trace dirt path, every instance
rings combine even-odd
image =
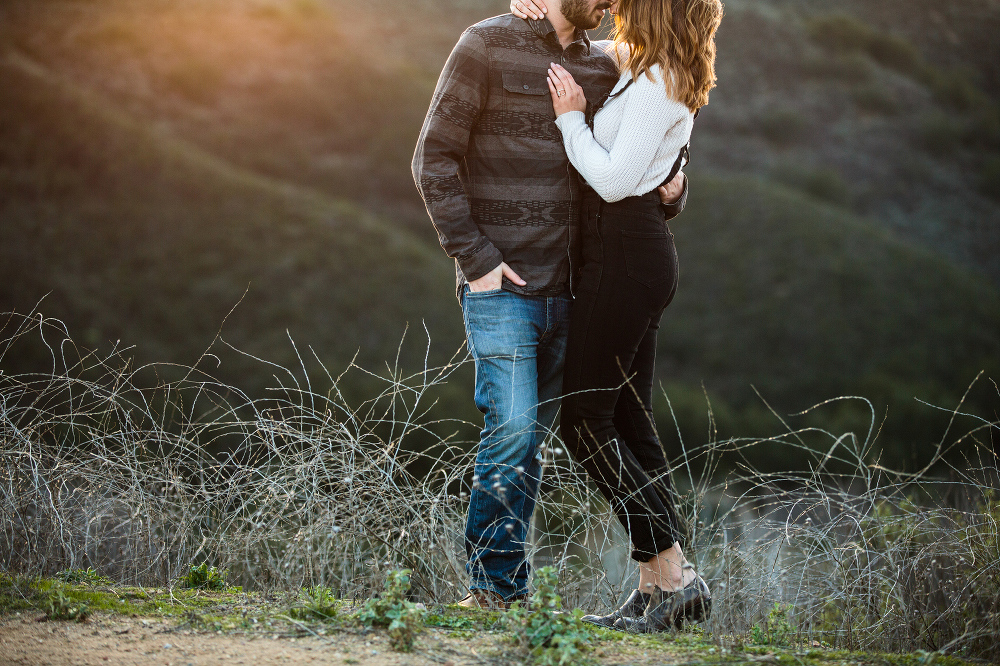
[[[96,615],[85,623],[63,622],[36,622],[38,614],[23,614],[0,619],[0,666],[86,665],[90,666],[121,665],[199,666],[205,664],[363,664],[367,666],[455,666],[493,662],[479,655],[465,641],[447,636],[449,632],[430,628],[422,634],[417,648],[410,655],[393,652],[384,633],[374,632],[366,634],[335,631],[326,636],[302,638],[282,638],[265,634],[237,635],[172,630],[172,625],[161,620],[144,620]],[[499,635],[477,634],[475,641],[477,648],[496,652]]]

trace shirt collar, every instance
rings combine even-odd
[[[559,44],[558,37],[554,28],[548,18],[543,18],[538,20],[530,19],[525,19],[535,34],[542,39],[547,39],[551,38],[556,44]],[[576,27],[574,36],[574,40],[571,45],[580,43],[587,53],[590,53],[591,42],[586,31]]]

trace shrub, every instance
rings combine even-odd
[[[944,71],[928,63],[913,44],[902,36],[882,33],[852,17],[844,15],[835,15],[814,19],[810,24],[809,29],[813,40],[842,57],[852,53],[858,54],[863,53],[883,66],[924,84],[941,104],[960,111],[968,111],[989,106],[990,102],[974,83],[969,73],[964,71]]]
[[[46,617],[50,620],[71,620],[81,622],[85,621],[89,616],[89,608],[85,603],[79,602],[66,595],[65,591],[62,586],[55,586],[50,591],[46,600]]]
[[[213,566],[209,567],[208,563],[204,562],[198,566],[193,565],[189,568],[188,572],[181,576],[178,581],[179,586],[193,589],[222,590],[226,589],[228,572],[225,570],[220,570]]]
[[[825,202],[840,206],[848,206],[851,202],[852,197],[849,185],[837,170],[830,168],[812,169],[804,168],[794,165],[785,165],[775,171],[775,179],[791,187],[798,189],[815,198]]]
[[[988,109],[991,105],[989,98],[980,91],[971,79],[969,74],[962,70],[943,71],[926,64],[917,78],[926,85],[936,100],[942,105],[963,112],[969,112],[978,109]]]
[[[866,49],[874,34],[872,28],[851,16],[843,14],[837,14],[811,20],[808,25],[810,35],[814,41],[831,50],[843,53],[854,51],[862,51]]]
[[[228,408],[221,393],[204,409],[175,383],[163,383],[156,394],[136,389],[104,365],[80,374],[0,375],[0,479],[0,509],[0,569],[39,573],[57,558],[94,562],[117,579],[155,584],[176,580],[178,563],[205,560],[238,566],[242,580],[264,590],[302,590],[306,581],[327,580],[341,598],[387,584],[386,594],[367,603],[362,615],[369,624],[388,627],[401,647],[411,643],[423,616],[404,599],[411,583],[430,599],[450,598],[460,585],[466,488],[462,475],[473,473],[475,441],[432,450],[433,464],[407,450],[409,430],[426,427],[422,394],[433,372],[407,380],[407,403],[391,397],[403,392],[396,374],[386,380],[387,400],[354,406],[338,397],[297,387],[282,399],[246,403],[236,387],[216,387],[241,397],[238,408]],[[991,440],[997,429],[995,406],[968,432],[971,416],[955,415],[956,434],[949,434],[926,469],[947,469],[953,480],[892,471],[904,456],[879,453],[880,406],[854,397],[830,402],[863,408],[869,421],[827,416],[822,405],[790,418],[776,413],[782,427],[749,437],[720,440],[711,415],[705,444],[686,444],[673,460],[681,524],[690,526],[689,554],[713,590],[713,612],[704,630],[715,637],[750,636],[754,613],[777,602],[792,604],[802,639],[826,641],[841,649],[911,652],[919,648],[997,661],[1000,630],[997,498],[982,490],[999,486]],[[635,565],[627,562],[626,536],[607,503],[566,456],[554,456],[557,439],[543,451],[544,479],[533,523],[532,557],[553,557],[571,573],[560,580],[567,607],[614,600],[634,579]],[[587,643],[577,613],[559,615],[554,571],[540,571],[533,609],[514,609],[509,625],[528,658],[550,663],[579,661]],[[0,574],[0,607],[19,609],[44,604],[47,592]],[[945,466],[944,449],[975,442],[964,465]],[[207,444],[223,438],[243,446],[216,458],[206,454]],[[740,456],[744,464],[724,475],[716,474],[721,456]],[[860,294],[868,284],[831,274],[845,283],[845,294]],[[759,470],[763,454],[781,458],[773,475]],[[201,564],[187,581],[213,579],[211,567]],[[412,569],[380,578],[393,562],[412,563]],[[198,417],[166,428],[180,414]],[[198,397],[213,389],[198,379]],[[87,549],[97,540],[109,551]],[[788,197],[798,207],[803,197]]]
[[[390,571],[386,580],[384,592],[379,596],[368,600],[358,616],[359,621],[368,626],[378,626],[387,628],[393,649],[406,652],[411,651],[417,635],[424,626],[424,611],[415,604],[406,600],[406,595],[411,585],[410,579],[411,571],[407,569]]]
[[[808,127],[807,118],[799,111],[792,108],[777,108],[764,113],[759,119],[760,130],[765,138],[774,145],[781,147],[787,147],[799,142],[805,137]]]
[[[873,31],[867,41],[865,49],[874,60],[887,68],[912,77],[917,78],[922,76],[927,66],[916,47],[905,38],[895,35],[879,33]]]
[[[934,113],[925,117],[922,121],[919,128],[919,140],[922,147],[926,150],[937,155],[951,153],[966,141],[966,129],[961,120],[949,114],[941,113]]]
[[[789,646],[795,631],[794,627],[788,622],[788,616],[791,606],[781,604],[776,602],[762,623],[757,623],[751,628],[750,637],[753,643],[761,645]]]
[[[803,64],[803,75],[821,79],[831,79],[858,84],[870,81],[873,77],[873,67],[869,59],[858,53],[848,53],[807,59]]]
[[[994,108],[981,110],[974,122],[970,137],[974,140],[975,147],[981,149],[986,148],[995,149],[1000,149],[1000,109]]]
[[[531,597],[529,609],[517,604],[504,618],[505,627],[514,633],[514,638],[519,648],[536,664],[550,666],[585,663],[585,653],[589,648],[590,632],[586,624],[582,622],[583,613],[578,608],[570,613],[562,612],[562,602],[557,590],[557,575],[554,567],[546,566],[536,571],[536,589]]]
[[[66,583],[71,583],[93,585],[109,585],[113,582],[108,578],[99,574],[92,568],[85,569],[69,569],[58,572],[55,577],[60,580]]]
[[[1000,156],[992,156],[984,163],[980,177],[979,189],[982,194],[1000,202]]]
[[[815,42],[836,53],[844,54],[864,52],[881,65],[901,73],[917,77],[922,75],[926,66],[920,54],[913,44],[903,37],[879,32],[870,26],[849,15],[839,14],[813,19],[808,26],[810,34]]]
[[[289,610],[289,615],[294,618],[299,619],[329,620],[335,617],[338,611],[338,603],[331,589],[324,586],[317,585],[304,589],[300,594],[298,604]]]
[[[885,115],[897,115],[900,110],[900,104],[898,98],[887,88],[877,85],[867,85],[855,89],[852,96],[854,101],[858,108],[869,113]]]

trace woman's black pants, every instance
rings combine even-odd
[[[614,203],[604,202],[590,189],[584,195],[581,212],[583,262],[572,308],[564,376],[561,430],[569,452],[589,473],[629,534],[633,547],[632,558],[643,563],[680,540],[668,465],[655,428],[651,409],[657,328],[664,310],[673,298],[679,277],[675,243],[661,212],[656,192]]]

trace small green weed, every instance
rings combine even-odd
[[[424,622],[428,626],[465,630],[463,629],[473,629],[477,626],[472,620],[462,617],[457,617],[439,614],[428,614]]]
[[[406,600],[406,594],[410,588],[410,569],[403,569],[390,572],[385,584],[385,590],[381,596],[367,601],[364,609],[358,614],[358,620],[368,626],[378,626],[387,628],[393,649],[406,652],[412,649],[416,636],[424,626],[424,612],[413,603]]]
[[[788,613],[792,606],[783,605],[776,602],[762,624],[758,623],[751,628],[750,637],[752,642],[759,645],[787,646],[791,644],[791,639],[795,632],[795,628],[788,622]]]
[[[108,578],[99,574],[92,568],[86,569],[67,569],[59,572],[54,576],[65,583],[93,585],[111,585],[112,581]]]
[[[556,592],[557,577],[554,567],[543,567],[537,571],[537,588],[531,598],[530,609],[523,608],[518,603],[504,618],[504,626],[513,633],[517,643],[530,657],[533,662],[540,666],[557,666],[588,663],[585,654],[590,647],[591,633],[581,619],[583,614],[578,608],[571,613],[561,612],[561,598]]]
[[[300,594],[298,604],[289,609],[289,615],[295,619],[306,620],[319,620],[323,621],[332,619],[336,616],[338,609],[338,603],[331,589],[324,586],[317,585],[304,589]]]
[[[193,589],[220,590],[226,589],[228,572],[227,570],[220,570],[213,566],[209,567],[208,563],[204,562],[200,565],[192,565],[187,573],[181,576],[178,581],[179,586]]]
[[[50,620],[71,620],[81,622],[85,621],[89,616],[89,608],[85,603],[79,602],[67,596],[62,586],[57,585],[50,590],[45,605],[46,617]]]

